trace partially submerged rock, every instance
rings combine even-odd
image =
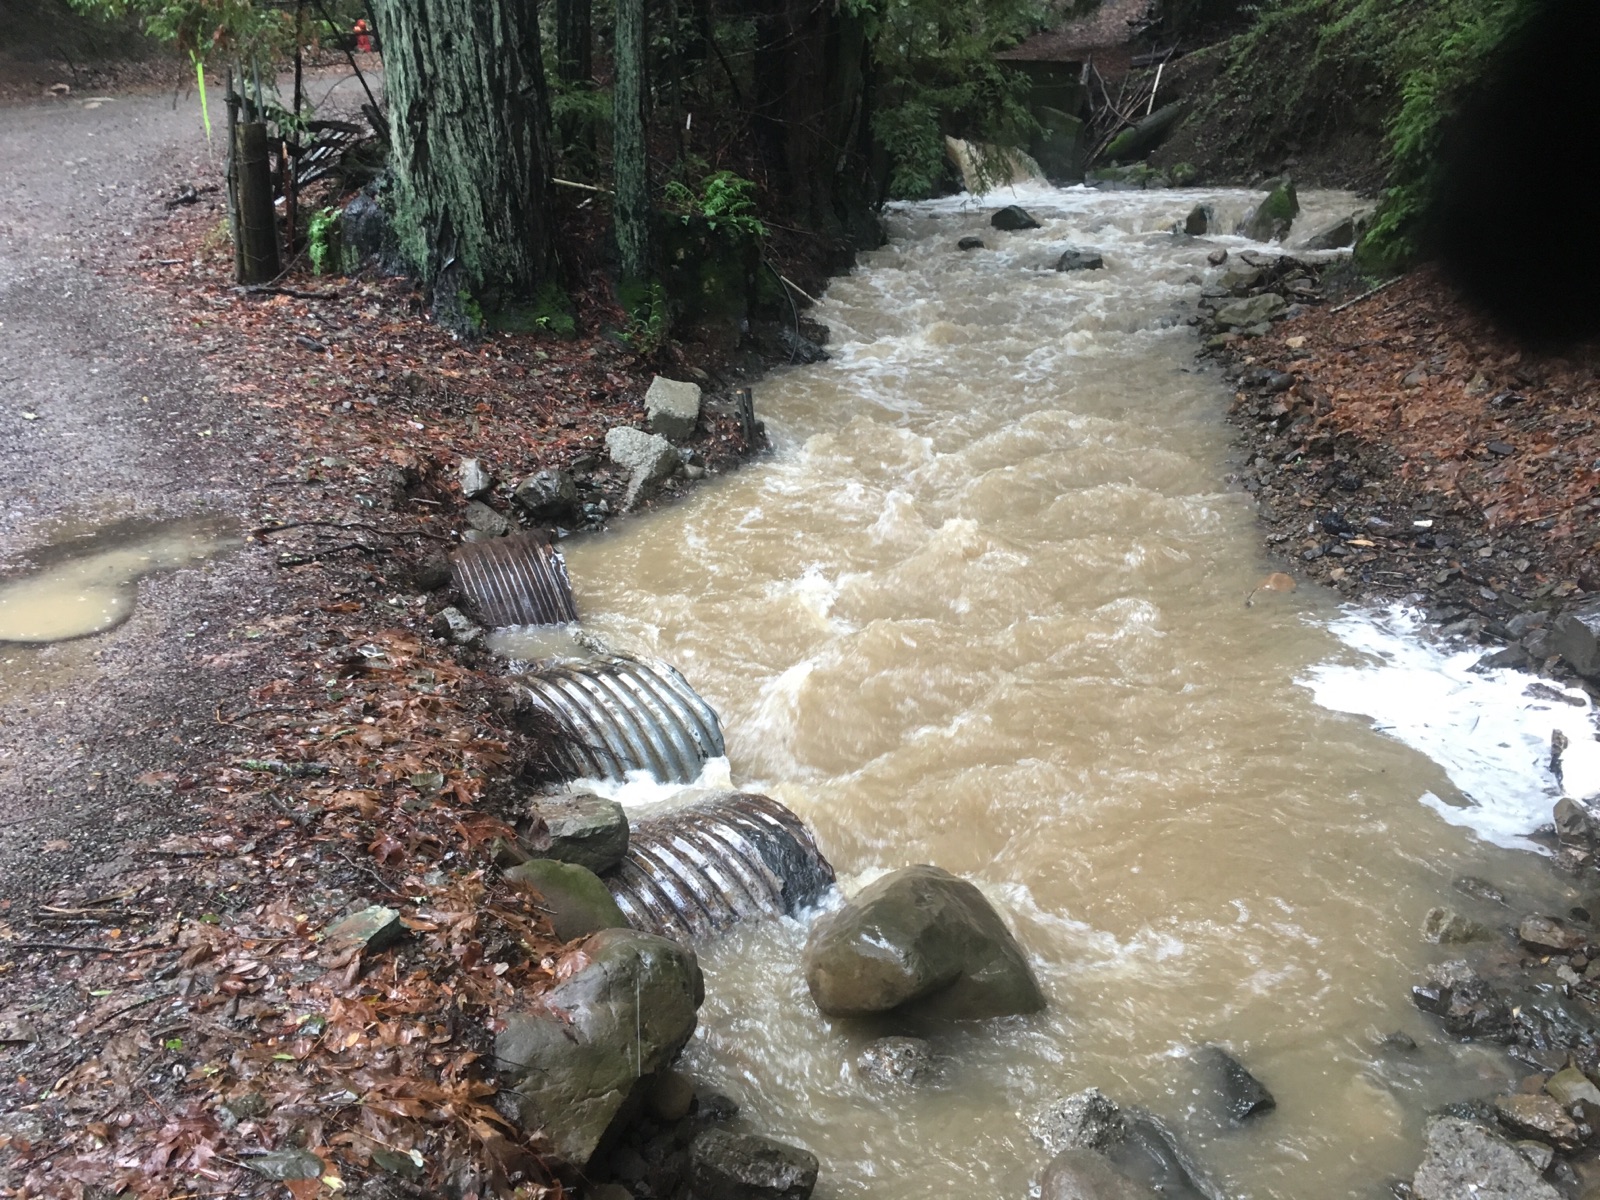
[[[901,869],[869,885],[838,910],[818,919],[803,956],[808,987],[821,1012],[834,1018],[894,1012],[949,1019],[975,1019],[1038,1011],[1046,1004],[1025,957],[1005,923],[975,886],[937,867],[924,865]]]
[[[1067,1149],[1058,1154],[1048,1165],[1039,1180],[1039,1200],[1162,1200],[1158,1192],[1126,1175],[1103,1156],[1091,1150]]]
[[[562,968],[578,967],[538,999],[538,1006],[509,1013],[494,1046],[502,1086],[509,1090],[523,1128],[539,1134],[552,1156],[581,1171],[642,1100],[653,1074],[669,1066],[693,1032],[705,989],[697,960],[690,950],[664,938],[630,929],[610,929],[592,936],[562,962]]]
[[[1287,236],[1293,221],[1299,212],[1298,198],[1293,180],[1285,179],[1275,185],[1262,202],[1241,221],[1235,232],[1258,242],[1282,241]]]
[[[1486,940],[1494,935],[1487,927],[1464,916],[1452,909],[1438,906],[1429,910],[1424,919],[1422,933],[1424,940],[1431,943],[1447,945]]]
[[[1076,247],[1068,247],[1057,261],[1055,268],[1058,272],[1066,272],[1084,270],[1101,270],[1104,266],[1103,258],[1100,252]]]
[[[933,1068],[933,1056],[930,1044],[922,1038],[891,1036],[878,1039],[867,1046],[856,1059],[857,1072],[864,1077],[878,1084],[915,1085],[931,1073]]]
[[[1009,205],[995,212],[990,219],[991,226],[1001,231],[1021,231],[1041,228],[1040,223],[1021,207],[1016,205]]]
[[[557,938],[565,943],[607,929],[627,927],[628,922],[604,883],[596,874],[585,867],[552,859],[535,859],[505,871],[504,877],[508,884],[534,892],[542,901],[541,907],[551,923]]]
[[[1513,1145],[1480,1123],[1462,1118],[1440,1117],[1429,1121],[1425,1157],[1412,1182],[1413,1200],[1559,1200],[1561,1193],[1542,1179],[1539,1170]]]
[[[1240,1123],[1268,1112],[1276,1107],[1275,1099],[1267,1088],[1236,1059],[1221,1047],[1211,1046],[1202,1049],[1197,1059],[1209,1074],[1222,1108],[1233,1122]]]
[[[818,1159],[809,1151],[757,1135],[735,1133],[721,1129],[708,1129],[697,1136],[690,1147],[690,1184],[696,1200],[807,1200],[814,1189],[819,1171]]]
[[[692,436],[698,423],[701,407],[701,389],[697,383],[672,380],[658,375],[653,379],[644,399],[649,431],[673,440],[682,440]]]
[[[1518,937],[1524,944],[1541,953],[1569,953],[1582,947],[1589,940],[1586,934],[1553,917],[1535,914],[1525,917],[1518,925]]]
[[[1209,232],[1212,224],[1215,220],[1215,212],[1211,205],[1196,204],[1186,216],[1182,229],[1184,233],[1190,236],[1202,236]]]
[[[1555,623],[1550,644],[1554,653],[1559,654],[1578,674],[1591,679],[1600,678],[1600,601],[1565,612]]]
[[[1549,1144],[1560,1150],[1571,1151],[1581,1146],[1583,1139],[1576,1123],[1553,1096],[1545,1094],[1532,1095],[1519,1093],[1497,1097],[1495,1101],[1496,1114],[1503,1125],[1518,1137],[1535,1139]]]
[[[1030,1133],[1052,1154],[1068,1149],[1103,1150],[1122,1141],[1127,1136],[1127,1125],[1120,1108],[1096,1087],[1057,1100],[1043,1109],[1029,1122]]]
[[[960,238],[957,245],[958,250],[967,251],[986,249],[986,245],[981,237],[974,235],[968,235]]]
[[[1305,250],[1324,251],[1352,247],[1356,239],[1356,220],[1353,214],[1337,220],[1314,233],[1305,243]]]

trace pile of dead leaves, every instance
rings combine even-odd
[[[232,830],[155,847],[110,898],[68,889],[32,917],[0,924],[10,970],[73,973],[89,1002],[61,1039],[43,1039],[26,1072],[8,1083],[8,1109],[33,1117],[34,1134],[14,1131],[5,1138],[20,1182],[11,1195],[86,1195],[103,1188],[140,1196],[270,1194],[284,1184],[297,1196],[332,1195],[374,1176],[400,1194],[560,1194],[530,1142],[495,1109],[491,1050],[497,1012],[549,985],[561,948],[528,896],[491,884],[482,866],[488,843],[511,832],[485,801],[492,780],[516,776],[538,747],[501,726],[479,677],[406,629],[331,644],[310,675],[266,682],[228,724],[248,728],[259,755],[220,768],[210,786],[234,815]],[[394,909],[405,932],[392,947],[371,949],[324,935],[346,913],[375,903]],[[50,916],[78,921],[67,938]]]

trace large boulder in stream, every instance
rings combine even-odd
[[[705,988],[694,952],[668,939],[630,929],[608,929],[587,939],[557,966],[560,982],[527,1008],[509,1013],[494,1046],[501,1085],[512,1095],[523,1128],[539,1135],[547,1151],[563,1163],[582,1171],[644,1099],[653,1075],[669,1066],[693,1033]]]
[[[505,881],[516,888],[534,893],[542,900],[542,907],[558,940],[566,942],[604,930],[628,927],[628,921],[605,884],[594,872],[583,866],[542,857],[514,867],[504,872]]]
[[[1276,182],[1262,202],[1245,216],[1236,229],[1236,233],[1259,242],[1281,241],[1287,237],[1293,221],[1300,211],[1296,189],[1291,178]]]
[[[867,886],[842,908],[818,919],[803,955],[807,984],[820,1011],[831,1017],[856,1017],[890,1012],[941,1019],[977,1019],[1038,1011],[1046,1004],[1023,952],[1001,918],[975,886],[935,866],[921,865],[898,870]]]
[[[1041,228],[1040,223],[1021,207],[1016,205],[1009,205],[995,212],[990,219],[991,227],[1001,231],[1023,231]]]

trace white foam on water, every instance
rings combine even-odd
[[[679,799],[688,800],[733,791],[730,763],[726,756],[707,759],[698,777],[689,784],[659,782],[645,770],[630,771],[625,780],[603,779],[581,779],[573,781],[568,787],[575,792],[585,792],[618,802],[626,808]]]
[[[1485,652],[1480,648],[1458,648],[1427,639],[1416,611],[1397,608],[1382,613],[1353,612],[1332,623],[1330,630],[1360,658],[1318,664],[1299,680],[1326,709],[1370,717],[1377,729],[1426,755],[1440,766],[1468,803],[1457,807],[1428,792],[1418,798],[1451,824],[1469,828],[1486,840],[1501,847],[1544,851],[1526,836],[1550,822],[1552,805],[1564,792],[1550,768],[1552,732],[1561,730],[1571,745],[1563,760],[1565,793],[1581,800],[1600,794],[1600,751],[1591,704],[1581,690],[1560,688],[1530,673],[1507,669],[1473,670]],[[1569,704],[1529,690],[1533,685],[1557,691],[1582,704]]]

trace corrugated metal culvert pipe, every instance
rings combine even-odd
[[[835,881],[835,874],[803,821],[786,807],[763,795],[730,792],[640,808],[632,815],[629,848],[624,860],[603,877],[627,919],[637,928],[683,942],[719,932],[743,920],[784,915],[815,903]]]
[[[531,532],[464,544],[450,556],[452,582],[476,617],[491,629],[524,625],[548,625],[578,621],[577,610],[563,556],[546,534]]]
[[[707,760],[725,754],[719,718],[676,669],[663,662],[613,656],[589,661],[542,664],[519,679],[532,700],[571,731],[563,765],[568,778],[626,779],[629,772],[644,771],[660,782],[689,784],[698,777]]]

